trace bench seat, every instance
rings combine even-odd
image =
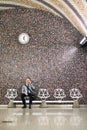
[[[79,108],[80,107],[79,104],[78,100],[45,100],[47,101],[43,100],[33,100],[32,103],[34,104],[38,104],[36,105],[40,104],[40,106],[44,108],[45,107],[47,107],[47,104],[54,104],[52,105],[57,104],[62,104],[62,105],[66,104],[67,105],[72,104],[72,107],[75,108]],[[8,103],[8,107],[12,108],[10,107],[16,107],[17,104],[22,104],[22,101],[20,100],[10,100],[9,105]],[[26,100],[27,105],[29,102],[29,100]]]
[[[72,100],[47,100],[46,103],[49,104],[73,104],[74,101]],[[32,103],[35,104],[41,104],[43,102],[40,100],[33,100]],[[22,101],[20,100],[14,100],[13,103],[16,104],[22,104]],[[26,100],[26,103],[29,103],[29,100]]]

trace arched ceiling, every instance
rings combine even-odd
[[[79,32],[83,35],[86,35],[87,33],[87,12],[86,14],[87,10],[87,0],[0,0],[0,9],[5,9],[14,8],[16,6],[20,6],[28,8],[37,8],[37,9],[49,11],[62,18],[65,17],[72,23],[72,25],[76,27]]]

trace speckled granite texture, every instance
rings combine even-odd
[[[20,91],[21,87],[25,81],[25,79],[27,76],[31,77],[32,81],[35,81],[34,82],[36,86],[36,90],[38,93],[39,88],[48,88],[48,90],[50,94],[51,95],[49,99],[54,99],[53,96],[53,92],[55,88],[62,88],[64,89],[67,96],[66,96],[65,100],[71,99],[69,96],[69,90],[74,87],[79,88],[83,96],[80,100],[81,105],[82,104],[87,104],[87,49],[80,47],[79,43],[82,38],[82,35],[64,18],[60,18],[49,13],[44,11],[42,11],[35,9],[27,9],[19,8],[21,9],[16,8],[12,10],[2,11],[0,13],[0,104],[7,104],[8,100],[5,96],[6,92],[8,88],[17,88],[18,90],[18,97],[16,98],[20,99]],[[18,38],[19,34],[24,32],[30,34],[30,40],[28,44],[24,45],[20,44],[18,40]]]

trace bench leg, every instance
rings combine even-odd
[[[40,104],[40,108],[47,108],[47,104],[45,100],[42,100],[42,103]]]
[[[8,104],[8,108],[15,108],[16,106],[17,105],[13,103],[13,100],[10,100]]]
[[[79,108],[80,107],[79,104],[78,100],[74,100],[73,105],[72,107],[75,108]]]

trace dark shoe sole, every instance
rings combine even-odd
[[[29,109],[31,109],[31,106],[29,106]]]
[[[26,108],[26,106],[21,107],[24,108]]]

